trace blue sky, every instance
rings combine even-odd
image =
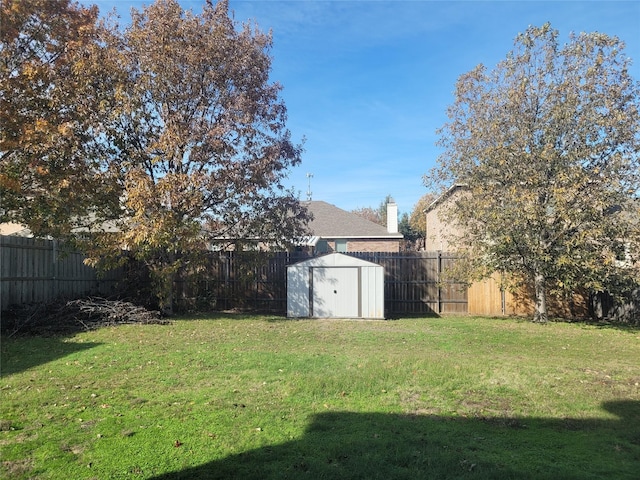
[[[395,199],[401,212],[410,212],[417,201],[426,191],[422,178],[435,164],[440,151],[435,145],[436,131],[446,120],[446,107],[453,102],[453,91],[457,78],[480,63],[492,69],[512,49],[514,38],[530,25],[539,26],[549,21],[565,41],[570,32],[601,32],[617,36],[625,42],[627,55],[633,59],[632,75],[640,81],[640,1],[486,1],[366,0],[354,1],[284,0],[229,0],[237,22],[254,21],[262,31],[272,30],[274,39],[272,80],[283,84],[282,96],[288,108],[288,126],[295,141],[306,138],[302,165],[291,170],[288,185],[300,192],[301,200],[307,197],[309,172],[313,200],[324,200],[346,210],[362,207],[377,207],[388,194]],[[151,0],[80,0],[85,4],[97,3],[102,13],[115,8],[125,23],[131,7],[139,8]],[[199,13],[204,0],[181,0],[182,7]]]

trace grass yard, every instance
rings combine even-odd
[[[289,320],[277,317],[222,315],[213,317],[177,319],[171,325],[119,326],[63,337],[3,338],[0,419],[1,477],[15,479],[413,479],[640,479],[640,331],[564,323],[538,325],[523,321],[457,317],[385,321]]]

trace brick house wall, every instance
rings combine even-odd
[[[327,253],[338,252],[344,252],[344,250],[339,249],[337,245],[337,241],[346,242],[346,252],[400,252],[400,241],[396,240],[374,239],[370,240],[366,239],[359,240],[343,239],[326,239],[327,247]]]
[[[425,247],[425,251],[440,251],[449,252],[454,250],[451,246],[448,239],[452,236],[456,236],[460,231],[460,227],[455,222],[446,222],[442,217],[442,211],[462,195],[466,194],[466,189],[463,185],[458,185],[453,187],[441,197],[432,203],[426,211],[426,224]]]
[[[347,251],[352,252],[400,252],[400,242],[396,240],[349,240],[347,243]]]

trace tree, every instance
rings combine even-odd
[[[387,204],[393,201],[391,195],[387,195],[383,201],[379,205],[377,209],[370,207],[362,207],[352,210],[352,214],[353,213],[362,217],[370,221],[386,227],[387,225]]]
[[[101,180],[103,143],[99,137],[100,126],[101,77],[91,77],[84,68],[87,57],[98,50],[101,27],[97,22],[98,11],[95,7],[85,8],[66,0],[5,0],[0,5],[0,172],[0,221],[12,221],[26,225],[37,235],[63,236],[80,226],[88,211],[105,210],[113,206]]]
[[[426,216],[425,212],[427,208],[434,200],[434,195],[430,193],[426,193],[416,202],[409,216],[408,223],[415,237],[415,242],[419,241],[423,242],[426,237]]]
[[[637,267],[639,239],[640,143],[640,86],[628,73],[629,60],[624,54],[624,45],[619,39],[600,33],[571,34],[566,45],[559,45],[557,32],[548,24],[541,27],[530,27],[516,38],[514,49],[490,73],[482,64],[460,77],[456,86],[455,101],[448,109],[449,121],[441,128],[439,144],[444,150],[437,167],[426,181],[431,186],[445,187],[457,182],[468,185],[468,193],[455,202],[446,214],[449,220],[458,222],[464,233],[457,240],[460,249],[473,265],[478,278],[501,270],[535,286],[535,322],[547,321],[546,292],[567,292],[582,288],[598,291],[629,283],[622,280],[638,279]],[[623,244],[633,261],[622,262],[615,257]]]
[[[269,82],[271,37],[250,24],[238,29],[229,16],[227,2],[207,3],[200,14],[184,11],[176,0],[159,0],[142,10],[132,12],[132,23],[123,33],[114,28],[108,41],[109,54],[92,67],[103,70],[113,88],[103,138],[108,147],[109,180],[121,188],[121,213],[118,218],[104,218],[114,223],[114,232],[95,234],[87,245],[94,265],[113,264],[124,246],[150,269],[161,306],[171,312],[174,280],[194,269],[203,257],[202,252],[214,243],[262,242],[272,246],[285,246],[305,234],[308,215],[292,191],[286,190],[282,184],[288,169],[301,161],[301,146],[293,144],[286,126],[286,108],[279,96],[281,85]]]
[[[402,234],[404,238],[402,243],[403,245],[403,249],[407,251],[414,251],[418,250],[419,246],[419,242],[421,238],[420,232],[416,231],[413,227],[410,222],[410,217],[408,213],[405,212],[400,215],[400,219],[398,225],[398,231]]]
[[[384,226],[387,226],[388,219],[387,218],[387,204],[395,202],[392,197],[389,193],[379,205],[377,210],[380,221],[379,223]]]
[[[381,219],[379,210],[375,210],[370,207],[361,207],[353,210],[351,212],[369,221],[377,224],[384,225]]]

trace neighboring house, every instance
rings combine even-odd
[[[320,201],[303,202],[314,218],[309,225],[310,235],[301,246],[308,248],[317,253],[337,252],[341,253],[352,252],[400,252],[400,244],[404,237],[398,230],[398,213],[397,204],[391,202],[387,204],[387,227],[372,222],[356,214],[346,211],[326,202]]]
[[[501,287],[500,274],[496,273],[491,278],[472,284],[468,292],[468,312],[472,314],[485,315],[513,314],[518,315],[531,315],[533,311],[533,291],[525,289],[515,293],[506,291]],[[589,299],[586,294],[576,293],[568,299],[548,297],[549,314],[562,317],[586,316],[590,309],[593,316],[616,318],[620,320],[638,318],[640,314],[640,288],[635,296],[636,299],[626,304],[615,305],[606,293],[594,295]],[[451,238],[460,235],[460,227],[453,222],[447,222],[443,213],[455,201],[468,193],[468,186],[464,184],[456,184],[428,206],[425,211],[426,221],[426,229],[425,250],[455,253],[455,249],[450,242]],[[631,257],[631,245],[627,242],[622,242],[618,260],[619,266],[628,265],[634,261]],[[618,206],[610,209],[611,214],[622,212],[638,219],[638,203],[633,203],[624,209]]]
[[[532,315],[534,310],[532,290],[525,289],[515,292],[504,290],[501,274],[497,272],[483,281],[473,283],[468,290],[468,313],[476,315]],[[450,242],[451,238],[457,236],[461,233],[461,227],[453,222],[448,222],[443,213],[456,201],[469,192],[467,184],[456,184],[450,188],[441,196],[429,205],[425,211],[426,219],[426,250],[455,253],[455,248]],[[581,295],[575,295],[569,301],[552,298],[547,299],[549,313],[554,316],[569,317],[577,315],[586,316],[586,299]]]
[[[31,232],[28,228],[23,225],[15,223],[0,223],[0,235],[12,236],[31,237],[33,236]]]
[[[8,222],[4,223],[0,223],[0,235],[9,236],[29,237],[30,238],[34,237],[33,233],[27,226],[17,223]],[[114,222],[106,221],[101,224],[100,232],[117,232],[118,229]],[[88,227],[79,226],[74,229],[72,233],[80,234],[89,231]],[[93,214],[86,218],[91,221],[95,220],[95,216]]]
[[[442,214],[445,209],[468,191],[467,185],[463,184],[456,184],[449,188],[446,192],[431,203],[425,211],[426,218],[425,233],[425,251],[439,251],[448,252],[452,250],[449,241],[451,236],[455,236],[460,232],[459,226],[444,219]]]
[[[301,248],[308,249],[314,253],[347,252],[400,252],[400,244],[404,237],[398,230],[398,211],[397,204],[391,202],[387,204],[387,227],[372,222],[356,214],[346,211],[326,202],[320,201],[308,201],[303,203],[312,215],[313,219],[309,224],[311,236],[304,239],[300,244]],[[31,236],[30,231],[23,226],[15,224],[0,224],[0,235],[12,235]],[[264,245],[256,240],[260,249],[265,249]]]

